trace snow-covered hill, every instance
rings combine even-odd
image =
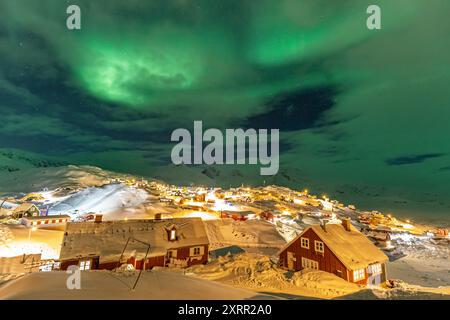
[[[84,189],[53,205],[49,209],[49,214],[57,215],[58,214],[75,214],[74,207],[79,211],[77,213],[82,214],[91,212],[100,213],[105,213],[125,208],[138,206],[147,200],[148,195],[146,191],[121,184],[111,184],[101,187],[91,187]]]
[[[153,177],[159,179],[171,184],[184,185],[194,184],[215,187],[223,187],[225,188],[241,186],[242,184],[251,186],[274,185],[280,185],[290,187],[298,188],[309,183],[309,179],[305,173],[295,168],[280,168],[279,173],[274,176],[261,176],[259,172],[259,166],[230,165],[216,166],[197,165],[197,166],[177,165],[155,167]]]

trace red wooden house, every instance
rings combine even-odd
[[[221,213],[220,217],[223,218],[231,218],[236,221],[245,221],[249,219],[250,217],[254,217],[255,215],[255,213],[250,211],[221,211]]]
[[[274,222],[275,220],[275,216],[273,212],[269,211],[264,211],[262,212],[261,212],[260,216],[261,218],[266,220],[270,222]]]
[[[340,224],[329,224],[315,225],[308,228],[289,243],[279,252],[279,261],[281,267],[296,271],[308,268],[320,270],[332,273],[350,282],[366,285],[378,285],[386,281],[386,262],[389,258],[366,237],[350,224],[350,220],[345,220]]]
[[[73,222],[67,224],[60,254],[60,269],[65,270],[71,265],[78,265],[82,270],[97,269],[114,269],[123,264],[131,264],[137,269],[150,269],[156,266],[167,267],[175,266],[186,267],[197,264],[207,264],[209,242],[203,222],[200,218],[180,218],[178,219],[165,219],[89,222]]]

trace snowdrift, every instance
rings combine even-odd
[[[55,272],[32,273],[6,283],[0,287],[0,299],[34,299],[69,300],[74,299],[95,300],[106,299],[113,300],[132,299],[173,300],[199,300],[216,299],[231,300],[254,299],[275,299],[268,295],[260,295],[250,291],[233,287],[220,283],[193,278],[176,272],[167,272],[159,270],[143,272],[135,291],[130,290],[136,279],[137,273],[131,272],[90,271],[81,273],[81,290],[68,290],[66,284],[68,275],[64,272]]]
[[[238,287],[245,288],[261,292],[281,293],[299,297],[333,298],[354,293],[362,289],[362,287],[348,282],[332,274],[321,271],[313,270],[306,270],[298,272],[291,272],[278,268],[275,262],[266,256],[247,254],[241,254],[235,256],[231,255],[220,257],[214,262],[208,265],[194,266],[189,270],[194,276],[231,284]]]

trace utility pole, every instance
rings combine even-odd
[[[145,264],[148,256],[151,245],[150,244],[134,238],[133,237],[129,237],[124,247],[121,255],[118,262],[117,267],[119,267],[121,259],[122,259],[130,240],[132,240],[143,244],[147,246],[147,250],[145,256],[143,260],[143,265],[131,290],[134,291],[140,278],[142,273],[145,268]]]

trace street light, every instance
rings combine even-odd
[[[35,227],[33,227],[29,229],[29,236],[28,240],[30,243],[31,239],[31,235],[32,231],[36,231],[38,229]]]

